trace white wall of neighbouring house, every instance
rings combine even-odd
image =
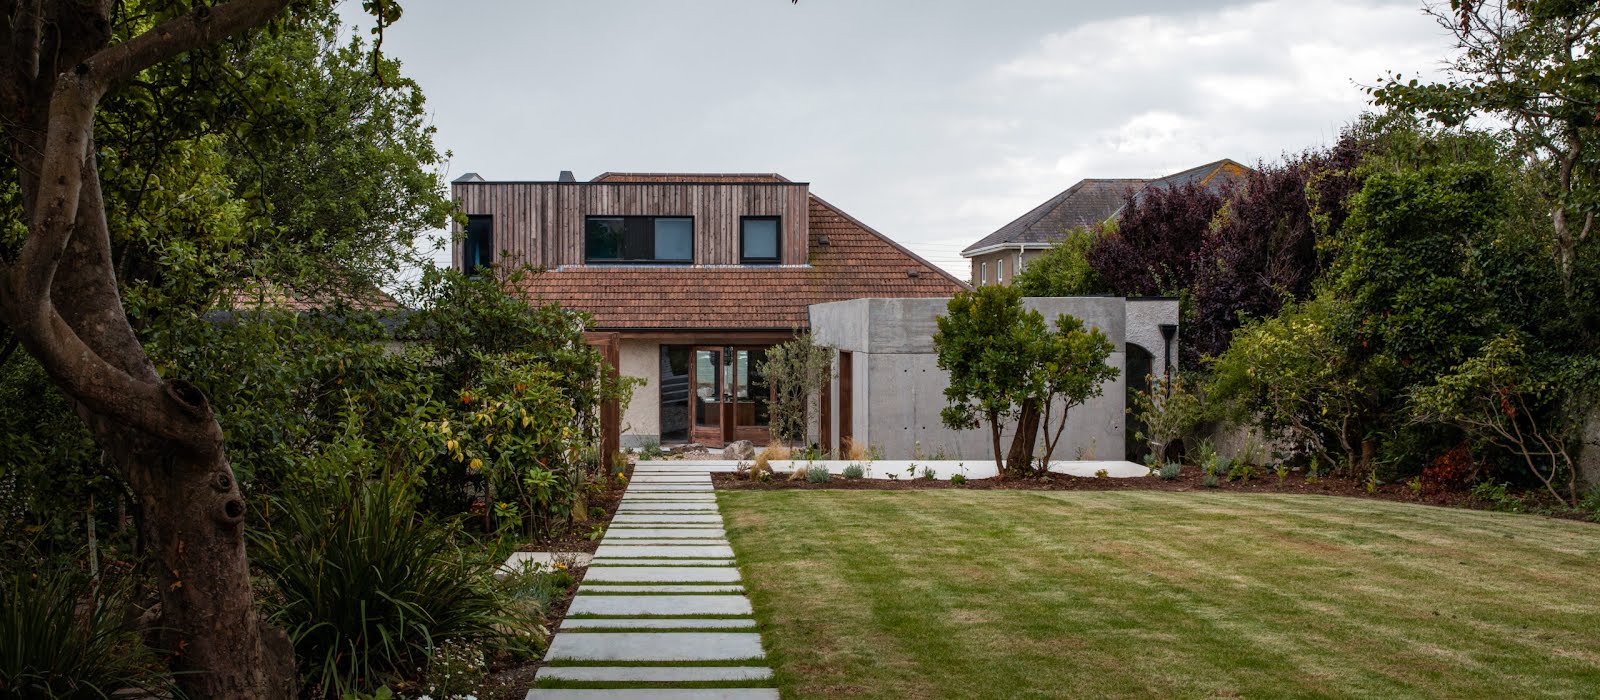
[[[622,448],[635,448],[651,443],[660,443],[660,344],[652,341],[622,340],[619,344],[619,372],[622,376],[640,378],[646,381],[634,389],[632,399],[623,413],[620,443]]]

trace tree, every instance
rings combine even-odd
[[[810,333],[804,333],[794,340],[769,348],[765,361],[757,368],[771,386],[776,398],[770,406],[770,422],[773,436],[791,445],[804,441],[822,388],[830,381],[832,369],[832,348],[816,344]]]
[[[1600,4],[1564,0],[1451,0],[1449,11],[1431,4],[1424,9],[1454,36],[1456,46],[1444,81],[1424,83],[1394,73],[1368,90],[1377,104],[1402,112],[1416,114],[1447,127],[1461,126],[1476,117],[1489,116],[1506,125],[1504,132],[1515,156],[1525,160],[1542,182],[1541,195],[1550,214],[1554,237],[1553,256],[1564,278],[1571,281],[1579,247],[1591,239],[1600,202],[1600,94]]]
[[[1224,193],[1216,189],[1193,183],[1169,188],[1156,185],[1129,193],[1115,224],[1102,227],[1096,241],[1086,254],[1088,262],[1113,293],[1129,296],[1175,296],[1192,285],[1197,257],[1212,220],[1224,202]]]
[[[1068,232],[1062,240],[1043,254],[1029,261],[1012,282],[1026,297],[1059,297],[1092,295],[1107,292],[1108,288],[1088,261],[1087,254],[1096,241],[1095,233],[1085,228],[1078,228]]]
[[[947,405],[940,413],[944,425],[961,431],[987,424],[996,465],[1005,474],[1022,475],[1035,468],[1034,456],[1043,423],[1047,461],[1064,431],[1068,410],[1100,392],[1100,385],[1119,371],[1104,364],[1113,347],[1099,329],[1085,329],[1080,320],[1065,316],[1057,317],[1055,330],[1048,329],[1041,313],[1023,308],[1021,293],[1016,288],[995,285],[957,294],[948,304],[948,313],[937,319],[938,329],[933,338],[940,368],[948,372]],[[1015,433],[1004,461],[1001,456],[1002,423],[1014,419]]]
[[[282,632],[265,625],[254,610],[243,536],[245,505],[223,446],[223,435],[206,395],[189,381],[161,376],[145,351],[123,307],[101,172],[106,155],[97,144],[96,121],[102,102],[179,55],[210,49],[281,16],[289,0],[235,0],[214,5],[150,1],[129,14],[119,2],[46,1],[5,3],[6,33],[0,45],[0,109],[26,232],[19,249],[0,258],[0,320],[73,403],[96,440],[138,499],[160,586],[162,641],[185,693],[194,697],[289,697],[294,684],[292,653]],[[371,0],[366,6],[379,15],[379,28],[399,16],[395,3]]]
[[[1040,356],[1036,371],[1037,390],[1043,409],[1040,419],[1044,452],[1038,461],[1040,471],[1046,471],[1059,443],[1065,432],[1069,412],[1089,399],[1100,396],[1104,383],[1117,377],[1121,371],[1105,362],[1115,348],[1099,328],[1086,328],[1081,320],[1071,316],[1061,315],[1055,320],[1056,331],[1039,338]]]

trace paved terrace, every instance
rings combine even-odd
[[[528,700],[777,700],[761,641],[719,512],[707,466],[685,462],[639,462],[619,508],[546,655],[547,665],[539,670]]]

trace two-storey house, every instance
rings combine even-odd
[[[530,303],[555,303],[593,315],[593,334],[615,343],[619,372],[644,379],[622,417],[622,445],[693,442],[714,447],[740,438],[767,443],[771,389],[760,369],[769,348],[807,330],[811,304],[869,297],[948,297],[968,286],[810,192],[808,184],[773,174],[667,174],[607,173],[583,182],[564,172],[557,181],[488,181],[472,173],[456,180],[451,188],[467,219],[456,239],[453,264],[468,272],[488,264],[527,265],[542,269],[522,290]]]

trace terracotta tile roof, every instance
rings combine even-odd
[[[606,172],[592,179],[591,182],[634,183],[789,183],[792,182],[781,175],[771,173],[629,173]]]
[[[802,329],[808,326],[807,305],[818,303],[868,297],[946,297],[969,287],[814,195],[810,199],[809,266],[737,267],[572,266],[533,275],[524,287],[527,299],[591,312],[598,330],[690,329],[741,330]]]
[[[1250,169],[1230,159],[1224,159],[1155,179],[1084,179],[963,250],[965,256],[994,246],[1015,246],[1025,244],[1055,244],[1072,229],[1099,224],[1117,215],[1128,195],[1154,187],[1179,187],[1192,184],[1208,187],[1241,182]]]
[[[353,309],[367,311],[383,311],[400,309],[401,305],[390,295],[377,287],[354,288],[340,288],[331,286],[313,291],[299,290],[266,281],[247,282],[237,289],[224,292],[220,308],[228,310],[235,310],[264,307],[298,312],[327,309],[341,303]]]

